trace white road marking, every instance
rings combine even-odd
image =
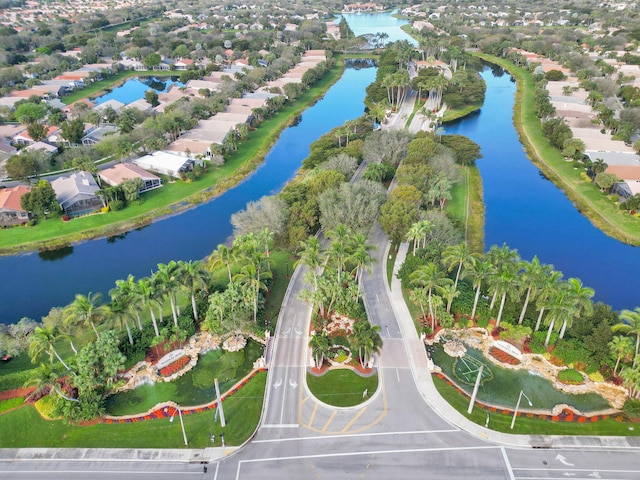
[[[289,385],[294,389],[296,389],[298,385],[293,379],[289,379]]]
[[[400,382],[399,370],[396,367],[395,371],[396,370],[397,381]]]
[[[565,457],[560,454],[559,454],[554,458],[559,461],[564,465],[569,466],[574,466],[574,464],[567,462]]]
[[[514,473],[508,458],[506,451],[504,447],[500,447],[500,449],[502,453],[503,458],[509,474],[509,478],[512,480],[516,480],[515,479]]]
[[[391,435],[395,436],[404,435],[438,434],[441,433],[456,433],[461,431],[458,429],[443,429],[441,430],[406,431],[398,432],[387,432],[369,433],[345,435],[332,435],[314,436],[298,438],[269,439],[252,441],[252,443],[278,443],[290,441],[310,441],[340,438],[340,439],[361,437],[384,436]],[[271,426],[281,426],[279,425],[262,425],[266,427]]]
[[[282,378],[279,378],[278,381],[273,384],[273,386],[276,390],[277,389],[282,385]]]

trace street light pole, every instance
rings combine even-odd
[[[179,405],[176,409],[179,415],[179,418],[185,446],[188,446],[188,443],[184,425],[182,416],[180,408],[179,409]],[[170,423],[171,421],[172,423],[175,416],[175,412],[174,412],[170,419]]]
[[[527,399],[529,406],[532,407],[533,405],[531,401],[527,395],[521,390],[519,394],[517,402],[512,420],[510,427],[510,429],[513,429],[517,415],[520,405],[521,400],[523,396]]]

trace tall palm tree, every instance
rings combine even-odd
[[[496,292],[501,298],[499,310],[496,322],[496,327],[499,326],[505,303],[507,296],[512,297],[516,295],[518,291],[517,282],[517,273],[505,265],[502,268],[494,279],[494,287]]]
[[[616,363],[614,367],[614,374],[616,374],[620,361],[633,353],[634,346],[632,341],[629,337],[616,335],[612,339],[608,344],[610,352],[616,357]]]
[[[534,256],[531,262],[524,263],[521,278],[522,281],[520,285],[526,291],[525,300],[519,317],[518,324],[521,325],[527,310],[529,302],[532,298],[535,298],[537,293],[543,286],[553,267],[549,265],[545,265],[541,264],[537,256]]]
[[[420,307],[422,313],[422,317],[426,322],[427,316],[424,308],[428,303],[428,290],[424,288],[414,288],[410,290],[410,299]]]
[[[314,361],[316,368],[320,368],[324,365],[324,360],[329,350],[329,341],[326,335],[318,333],[312,336],[309,343],[309,347],[311,348]]]
[[[128,308],[131,308],[136,317],[139,330],[142,331],[143,327],[140,315],[140,309],[136,298],[137,294],[136,295],[137,284],[133,275],[129,274],[126,280],[121,280],[123,279],[116,280],[116,287],[110,290],[109,294],[113,303],[117,303]]]
[[[209,268],[213,270],[221,267],[226,266],[230,284],[232,281],[231,265],[235,260],[235,254],[232,249],[223,244],[219,244],[216,249],[208,259],[208,264]]]
[[[234,276],[234,281],[239,283],[253,307],[253,319],[256,324],[257,322],[258,298],[261,291],[266,291],[267,287],[263,280],[266,279],[271,278],[272,274],[268,271],[265,271],[260,274],[255,265],[251,264],[248,264],[243,267],[239,273]]]
[[[551,271],[544,283],[538,292],[537,301],[536,303],[539,308],[539,313],[534,330],[534,331],[538,331],[542,322],[545,310],[558,289],[562,288],[561,278],[563,273],[555,271]]]
[[[557,325],[557,322],[561,321],[566,317],[570,315],[573,304],[567,283],[562,283],[558,289],[551,295],[548,307],[549,313],[544,321],[548,326],[547,335],[545,341],[545,346],[548,346],[552,332]]]
[[[167,264],[159,263],[157,272],[153,276],[154,282],[159,285],[161,289],[165,292],[169,299],[175,326],[178,326],[179,307],[177,304],[177,300],[176,293],[180,286],[179,280],[180,274],[180,270],[176,261],[172,260]]]
[[[432,294],[435,289],[451,282],[439,268],[435,263],[431,262],[421,266],[410,275],[411,285],[420,287],[427,290],[428,304],[432,323],[431,325],[432,331],[435,331],[435,316],[432,303]]]
[[[474,288],[476,289],[473,307],[471,314],[471,319],[475,318],[477,306],[483,283],[495,274],[495,269],[492,263],[487,258],[471,263],[469,271],[469,275],[472,279]]]
[[[569,278],[567,284],[569,299],[573,307],[570,312],[570,314],[562,318],[562,326],[560,331],[559,338],[563,338],[567,327],[570,327],[573,319],[582,314],[590,315],[593,311],[593,304],[591,300],[595,293],[595,292],[592,288],[583,286],[582,282],[576,278]]]
[[[154,310],[154,308],[158,303],[153,281],[149,278],[141,278],[137,283],[138,287],[136,293],[141,304],[147,307],[149,310],[154,330],[156,338],[160,335]]]
[[[501,248],[494,245],[488,251],[486,256],[493,264],[496,270],[496,274],[500,275],[503,269],[506,268],[515,272],[520,269],[520,257],[516,249],[511,249],[504,243]],[[494,291],[490,305],[490,309],[493,309],[498,292],[494,288]]]
[[[626,335],[635,336],[636,338],[635,350],[633,362],[633,367],[635,370],[640,346],[640,307],[636,307],[634,311],[628,310],[622,310],[619,316],[621,322],[612,326],[612,331],[616,333],[621,333]]]
[[[349,259],[355,266],[354,270],[356,278],[357,288],[357,294],[359,298],[362,287],[362,280],[364,271],[371,273],[374,260],[372,258],[370,252],[377,249],[377,245],[369,244],[367,242],[367,237],[362,234],[355,234],[351,239],[350,245],[352,252]]]
[[[312,275],[315,291],[318,287],[318,270],[323,263],[323,259],[318,238],[314,236],[310,236],[307,240],[300,243],[301,249],[299,255],[299,259],[296,263],[297,266],[300,263],[308,267]]]
[[[101,305],[102,293],[96,293],[95,295],[90,292],[87,296],[81,294],[77,294],[74,301],[70,305],[65,308],[65,323],[82,324],[85,326],[91,326],[98,339],[99,335],[95,323],[104,319],[108,313],[106,306]]]
[[[54,355],[65,368],[66,370],[70,370],[70,368],[65,362],[54,347],[56,342],[66,336],[61,334],[57,326],[55,325],[50,325],[46,326],[39,326],[35,328],[30,337],[29,352],[32,363],[36,362],[38,357],[43,353],[47,353],[52,364],[53,360]]]
[[[421,235],[418,222],[411,225],[406,234],[406,239],[413,242],[413,255],[415,256],[416,251],[420,238],[421,240]]]
[[[622,369],[620,375],[622,378],[626,387],[628,388],[629,396],[633,398],[638,396],[638,392],[640,389],[640,368],[630,368],[629,367]]]
[[[454,284],[454,291],[457,291],[457,287],[463,268],[469,266],[479,255],[470,252],[466,241],[459,244],[446,247],[443,253],[442,262],[450,273],[456,267],[456,274]],[[450,304],[447,309],[447,312],[450,308]]]
[[[202,261],[188,261],[190,262],[179,261],[178,264],[180,269],[180,273],[179,277],[181,285],[189,291],[194,319],[197,323],[199,321],[195,295],[197,290],[201,288],[207,291],[210,277],[204,266]]]
[[[328,263],[329,263],[336,267],[338,283],[342,281],[342,273],[344,269],[346,263],[349,256],[349,252],[347,243],[343,241],[337,240],[331,241],[327,254]]]
[[[264,252],[267,257],[270,257],[270,245],[273,240],[274,236],[273,232],[266,227],[259,232],[258,236],[260,240],[264,246]]]
[[[129,321],[134,316],[131,305],[126,305],[116,302],[112,302],[110,306],[110,314],[108,322],[120,327],[121,330],[126,329],[128,338],[130,345],[134,346],[134,342]]]

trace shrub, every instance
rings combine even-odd
[[[70,218],[67,214],[65,214],[61,216],[61,218],[63,222],[67,222],[71,219]]]
[[[104,213],[108,213],[109,211],[109,207],[108,205],[106,206],[101,208],[101,212]]]
[[[623,407],[623,411],[626,413],[629,418],[640,418],[640,400],[638,399],[628,398]]]
[[[568,369],[558,372],[558,381],[566,384],[577,385],[584,383],[584,378],[582,374],[578,371],[574,369]]]
[[[59,418],[59,417],[55,412],[61,397],[56,394],[50,394],[39,399],[34,405],[37,410],[41,416],[45,419],[49,420],[53,420]]]
[[[26,382],[30,379],[33,374],[33,370],[27,370],[23,371],[19,371],[12,373],[0,376],[0,391],[13,390],[13,389],[22,388]]]
[[[118,211],[124,208],[124,201],[120,200],[114,200],[110,202],[110,207],[111,211]]]
[[[574,364],[579,362],[585,365],[591,355],[589,351],[578,339],[565,339],[558,341],[553,352],[554,356],[562,359],[566,365]]]

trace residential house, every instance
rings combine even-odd
[[[2,189],[0,191],[0,227],[7,227],[26,223],[29,219],[29,213],[21,207],[21,199],[24,194],[30,192],[30,187],[22,185],[19,185],[14,187]]]
[[[190,59],[181,59],[183,58],[179,59],[173,64],[175,68],[175,70],[186,70],[191,67],[194,63],[194,61]]]
[[[134,160],[135,164],[143,169],[153,171],[165,175],[180,178],[180,174],[186,172],[191,171],[197,163],[202,165],[202,162],[190,157],[164,151],[158,151]]]
[[[107,124],[95,127],[88,129],[85,135],[82,139],[82,144],[88,146],[96,144],[106,136],[112,134],[116,133],[118,131],[118,127],[114,125]]]
[[[91,213],[103,207],[103,202],[95,193],[100,189],[94,178],[89,172],[84,171],[80,171],[67,176],[60,177],[52,181],[51,185],[56,194],[56,198],[62,209],[68,216],[75,217]]]
[[[119,186],[126,180],[140,178],[144,183],[143,187],[138,190],[139,194],[162,186],[161,179],[155,175],[147,171],[133,163],[121,163],[113,166],[113,167],[100,171],[98,175],[102,181],[111,186]]]
[[[615,165],[613,166],[608,166],[606,172],[617,176],[622,181],[615,185],[612,191],[627,198],[640,194],[640,166],[631,166]]]

